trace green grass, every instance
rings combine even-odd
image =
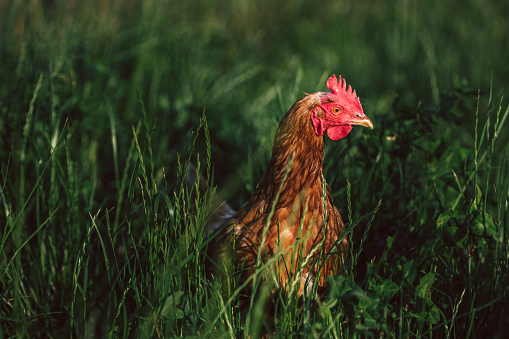
[[[507,89],[509,74],[506,52],[509,33],[507,1],[356,2],[316,3],[305,1],[205,1],[157,2],[133,0],[118,3],[103,1],[57,1],[0,2],[0,337],[92,337],[96,336],[119,337],[241,337],[269,331],[279,337],[480,337],[505,337],[509,332],[509,276],[508,250],[509,149]],[[331,73],[342,74],[358,93],[366,113],[374,122],[375,130],[356,129],[339,142],[326,141],[325,176],[348,227],[351,244],[342,273],[329,279],[328,294],[313,293],[300,300],[259,283],[274,262],[262,262],[252,281],[261,290],[248,296],[249,308],[241,314],[243,286],[233,277],[225,279],[207,277],[203,232],[209,201],[204,201],[193,216],[182,178],[189,160],[200,165],[210,184],[237,209],[248,199],[268,162],[275,130],[281,117],[303,92],[325,90],[325,81]]]

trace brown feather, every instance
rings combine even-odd
[[[326,220],[324,229],[323,167],[324,149],[324,136],[315,134],[310,117],[311,111],[321,103],[322,93],[313,93],[297,101],[283,118],[279,126],[275,137],[272,157],[265,173],[257,186],[256,191],[247,203],[227,221],[223,225],[228,225],[226,231],[215,236],[209,247],[212,251],[212,258],[225,257],[223,252],[234,240],[235,244],[234,259],[237,265],[246,268],[241,271],[243,281],[255,272],[257,259],[268,217],[279,190],[280,194],[267,230],[262,256],[265,260],[275,255],[280,251],[284,254],[277,261],[279,287],[287,289],[297,270],[295,263],[299,251],[303,250],[304,258],[314,250],[313,259],[317,259],[322,254],[322,261],[310,267],[311,259],[305,266],[300,277],[299,296],[304,292],[307,278],[309,287],[317,282],[320,288],[324,286],[327,275],[338,273],[342,266],[342,255],[325,255],[330,251],[342,232],[344,225],[339,212],[333,204],[330,188],[326,187]],[[296,243],[302,219],[301,238],[307,236],[303,246],[297,246],[298,251],[288,248]],[[340,247],[333,252],[345,251],[347,242],[346,237]],[[285,171],[292,156],[293,162],[284,181]],[[315,270],[323,264],[323,269],[317,278]],[[314,248],[320,244],[323,238],[323,243],[318,250]]]

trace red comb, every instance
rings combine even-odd
[[[350,85],[349,85],[347,90],[346,86],[346,82],[344,78],[342,79],[341,74],[339,77],[339,82],[337,79],[334,73],[328,80],[326,84],[327,88],[329,88],[332,92],[336,94],[340,94],[340,90],[344,91],[347,93],[356,97],[356,93],[354,89],[352,92],[352,89]]]

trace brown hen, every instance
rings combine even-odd
[[[346,249],[347,241],[346,237],[339,241],[344,225],[340,213],[334,205],[330,187],[324,183],[323,172],[324,148],[324,131],[333,140],[338,140],[346,136],[351,130],[353,124],[373,128],[372,122],[364,113],[358,97],[340,76],[338,81],[334,75],[327,80],[327,87],[332,91],[308,94],[294,104],[282,119],[276,132],[271,160],[253,195],[237,213],[226,203],[222,204],[215,198],[206,231],[206,237],[212,237],[209,247],[210,256],[218,262],[218,267],[225,267],[225,261],[229,261],[227,248],[233,248],[233,259],[243,282],[249,278],[255,270],[269,260],[273,263],[272,270],[265,268],[266,279],[276,283],[281,289],[289,291],[292,284],[300,296],[317,282],[319,287],[325,286],[325,278],[330,274],[337,274],[343,266],[343,253]],[[188,182],[194,183],[196,171],[188,169]],[[199,186],[204,194],[204,180]]]

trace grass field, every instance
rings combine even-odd
[[[0,337],[256,337],[261,333],[272,333],[276,337],[366,337],[503,338],[509,336],[509,147],[507,87],[509,83],[507,1],[333,1],[150,1],[0,0]],[[210,174],[219,194],[237,209],[248,199],[270,158],[273,137],[280,119],[303,92],[324,91],[326,78],[334,73],[343,75],[359,94],[366,114],[374,121],[374,130],[356,128],[345,140],[326,142],[325,176],[350,230],[346,266],[337,276],[330,276],[327,295],[312,293],[299,301],[292,295],[273,293],[269,299],[253,297],[244,317],[239,313],[239,281],[206,278],[203,231],[207,207],[206,201],[192,217],[182,184],[182,173],[189,159]],[[261,293],[272,289],[260,285]]]

